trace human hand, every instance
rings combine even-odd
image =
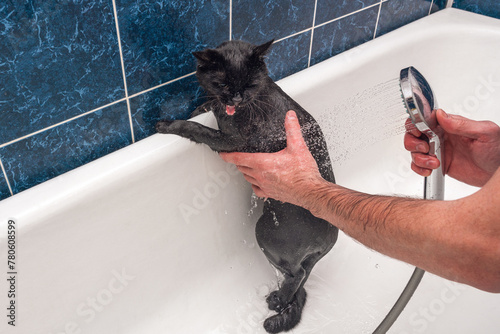
[[[286,116],[285,121],[285,127],[287,139],[287,147],[279,152],[273,153],[220,153],[220,156],[227,162],[235,164],[242,173],[247,181],[251,183],[254,191],[257,196],[265,198],[269,197],[284,202],[295,204],[300,206],[304,194],[314,181],[324,181],[320,174],[317,164],[310,152],[302,136],[299,122],[294,111],[289,111]]]
[[[438,123],[444,132],[444,173],[458,180],[474,186],[482,186],[487,182],[500,165],[500,127],[491,121],[476,121],[457,115],[448,115],[442,110],[438,110],[436,115]],[[410,119],[406,123],[407,132],[404,138],[404,144],[406,149],[411,152],[412,160],[411,167],[418,175],[429,176],[433,169],[439,168],[439,160],[435,157],[427,155],[429,147],[427,142],[419,138],[422,133],[412,125]]]

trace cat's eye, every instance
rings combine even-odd
[[[222,88],[228,87],[227,86],[227,84],[223,83],[219,83],[218,86]]]

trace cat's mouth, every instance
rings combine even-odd
[[[226,105],[226,111],[227,115],[230,115],[231,116],[235,114],[236,105],[235,107],[235,105],[229,106],[231,105]]]

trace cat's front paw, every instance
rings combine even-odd
[[[285,308],[284,302],[280,296],[279,295],[279,291],[273,291],[266,299],[267,304],[269,309],[275,311],[279,313]]]
[[[155,128],[158,133],[160,133],[167,134],[172,132],[168,130],[174,122],[174,121],[163,120],[156,123]]]

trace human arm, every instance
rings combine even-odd
[[[451,177],[468,184],[475,186],[483,186],[491,177],[500,165],[500,127],[491,121],[474,121],[458,115],[447,114],[442,110],[438,110],[436,114],[439,126],[444,130],[444,172]],[[418,137],[422,135],[408,120],[406,126],[408,130],[404,138],[404,144],[406,149],[411,152],[412,159],[411,168],[418,174],[424,176],[430,175],[431,171],[439,167],[439,160],[435,157],[428,155],[429,149],[428,143]]]
[[[471,285],[487,291],[500,292],[500,198],[497,194],[500,189],[500,172],[497,171],[484,187],[475,194],[456,201],[427,201],[415,199],[364,194],[326,181],[319,174],[316,163],[309,152],[300,132],[300,126],[294,113],[288,113],[285,124],[287,135],[287,148],[279,152],[271,154],[263,153],[238,153],[220,154],[227,161],[236,164],[247,180],[251,183],[256,194],[261,197],[270,197],[295,204],[310,210],[313,214],[330,222],[358,241],[379,252],[412,264],[446,278]]]

